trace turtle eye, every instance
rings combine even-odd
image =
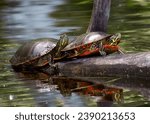
[[[65,36],[65,34],[61,34],[60,37],[60,38],[64,38]]]
[[[63,35],[60,35],[61,40],[63,37]]]

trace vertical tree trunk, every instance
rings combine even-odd
[[[87,32],[91,32],[98,31],[106,32],[108,23],[109,16],[110,10],[111,0],[94,0],[93,7],[93,9],[92,14],[89,26],[87,30]]]

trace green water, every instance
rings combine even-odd
[[[1,0],[0,3],[0,71],[0,106],[97,106],[96,98],[92,96],[80,94],[74,92],[69,95],[65,96],[60,90],[56,84],[50,84],[53,82],[48,78],[40,79],[40,75],[31,75],[25,76],[25,78],[23,74],[18,74],[14,73],[10,65],[9,60],[14,53],[22,43],[32,39],[47,37],[59,38],[60,34],[65,32],[71,37],[81,34],[85,32],[88,26],[91,14],[92,6],[92,0],[54,0],[56,1],[48,0],[21,0],[17,1]],[[109,33],[121,32],[123,41],[120,45],[128,52],[150,51],[150,2],[147,0],[112,0],[111,12],[109,21],[108,30]],[[112,106],[150,106],[150,81],[142,79],[137,81],[136,80],[130,80],[124,79],[114,83],[117,86],[123,88],[124,102],[119,104],[114,102]],[[92,80],[96,80],[100,82],[102,81],[99,77],[93,78],[91,77]]]

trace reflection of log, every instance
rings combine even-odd
[[[93,77],[100,76],[117,76],[130,77],[134,77],[138,78],[139,77],[143,77],[150,78],[150,52],[145,52],[141,53],[135,53],[123,55],[110,55],[105,57],[101,57],[97,56],[97,57],[84,58],[73,60],[74,61],[60,62],[58,63],[58,67],[60,71],[61,75],[68,76],[89,76],[87,77],[95,76]]]
[[[138,78],[121,78],[123,79],[119,79],[113,82],[112,85],[116,87],[120,86],[119,87],[127,88],[133,91],[136,91],[140,93],[150,100],[150,89],[149,91],[150,87],[150,83],[149,82],[150,80],[145,78],[146,79],[141,78],[137,79]]]

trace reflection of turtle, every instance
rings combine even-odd
[[[114,52],[119,51],[119,49],[117,45],[119,44],[121,38],[121,34],[119,33],[113,34],[115,35],[111,35],[101,32],[89,32],[91,33],[86,33],[81,35],[77,37],[68,45],[63,49],[61,50],[61,54],[57,56],[55,56],[55,60],[58,60],[65,57],[67,58],[71,58],[81,56],[85,56],[93,54],[100,53],[101,56],[106,55]]]
[[[32,41],[25,44],[18,49],[15,54],[11,59],[10,61],[13,67],[25,67],[34,68],[41,67],[49,63],[53,63],[53,56],[54,58],[55,54],[59,54],[60,51],[68,44],[68,40],[66,36],[67,35],[61,35],[59,40],[57,40],[52,38],[48,38],[38,39]],[[55,44],[56,43],[58,44]]]
[[[103,94],[105,98],[106,99],[111,100],[118,103],[122,103],[123,101],[123,90],[119,88],[112,88],[114,87],[106,89],[103,90]]]

